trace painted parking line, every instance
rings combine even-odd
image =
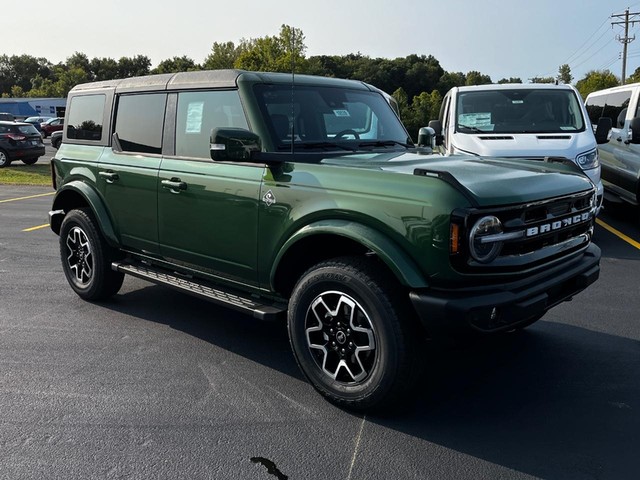
[[[636,248],[640,250],[640,243],[634,240],[618,230],[601,220],[601,219],[597,218],[596,223],[626,242]]]
[[[46,223],[48,224],[45,224],[28,228],[27,229],[23,229],[22,232],[29,232],[45,228],[50,226],[50,224]]]
[[[51,193],[40,194],[23,197],[14,198],[2,200],[0,200],[0,203],[4,203],[23,200],[41,197],[55,195],[56,192],[49,192]]]

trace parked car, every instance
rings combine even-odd
[[[591,180],[598,189],[598,208],[602,204],[603,191],[596,139],[588,124],[586,110],[580,94],[570,85],[540,84],[491,84],[474,86],[454,87],[445,95],[438,120],[433,120],[428,124],[437,132],[436,142],[445,154],[472,154],[484,157],[504,157],[537,159],[542,161],[546,157],[562,157],[574,162]]]
[[[604,140],[598,147],[602,173],[602,179],[607,199],[614,201],[621,201],[640,206],[640,83],[636,83],[593,92],[587,96],[586,105],[591,124],[597,130],[596,125],[604,119],[608,122],[602,133]]]
[[[54,117],[42,116],[30,116],[32,117],[28,117],[22,122],[26,123],[30,123],[34,125],[39,132],[41,132],[42,131],[41,124]]]
[[[9,166],[12,161],[18,159],[22,160],[25,164],[30,165],[37,162],[38,158],[45,154],[45,148],[40,134],[32,124],[24,123],[0,121],[0,168]]]
[[[55,117],[46,121],[41,124],[41,129],[43,137],[46,138],[50,135],[55,131],[61,131],[64,127],[64,118],[60,117]]]
[[[13,114],[4,112],[0,112],[0,121],[15,121],[15,116],[14,118]]]
[[[138,77],[77,85],[68,94],[64,140],[51,162],[55,198],[49,215],[51,229],[58,235],[62,269],[71,289],[91,302],[116,295],[128,273],[247,313],[260,320],[288,319],[288,331],[295,359],[306,377],[322,395],[339,405],[360,410],[379,408],[410,395],[417,382],[428,340],[439,333],[467,331],[488,334],[526,328],[553,308],[598,280],[600,249],[591,242],[597,204],[597,188],[573,163],[499,158],[480,162],[477,156],[444,157],[416,147],[381,90],[359,81],[301,75],[273,73],[221,70]]]
[[[61,129],[60,131],[56,131],[51,134],[51,144],[53,148],[57,149],[59,148],[62,141],[63,136],[63,132]]]

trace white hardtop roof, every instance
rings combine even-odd
[[[544,89],[555,90],[553,89],[573,90],[572,86],[568,84],[561,84],[537,83],[528,83],[524,84],[512,83],[507,84],[491,84],[468,86],[464,86],[456,87],[460,92],[477,91],[515,90],[516,89],[520,90],[525,89]]]

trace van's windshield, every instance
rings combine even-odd
[[[503,90],[464,92],[458,95],[456,114],[456,132],[466,133],[564,133],[585,131],[585,124],[579,102],[572,90],[528,89],[509,89]]]

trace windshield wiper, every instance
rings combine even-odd
[[[460,125],[459,123],[458,128],[463,128],[474,132],[481,133],[489,133],[485,131],[478,128],[474,126],[469,126],[461,124]]]
[[[391,140],[376,140],[372,141],[367,141],[359,143],[357,147],[383,147],[394,146],[398,145],[407,148],[412,148],[413,146],[399,141]]]
[[[295,149],[305,149],[305,150],[318,148],[325,149],[339,149],[354,152],[356,151],[356,148],[350,147],[344,144],[333,142],[305,142],[303,143],[296,143],[294,146]]]

